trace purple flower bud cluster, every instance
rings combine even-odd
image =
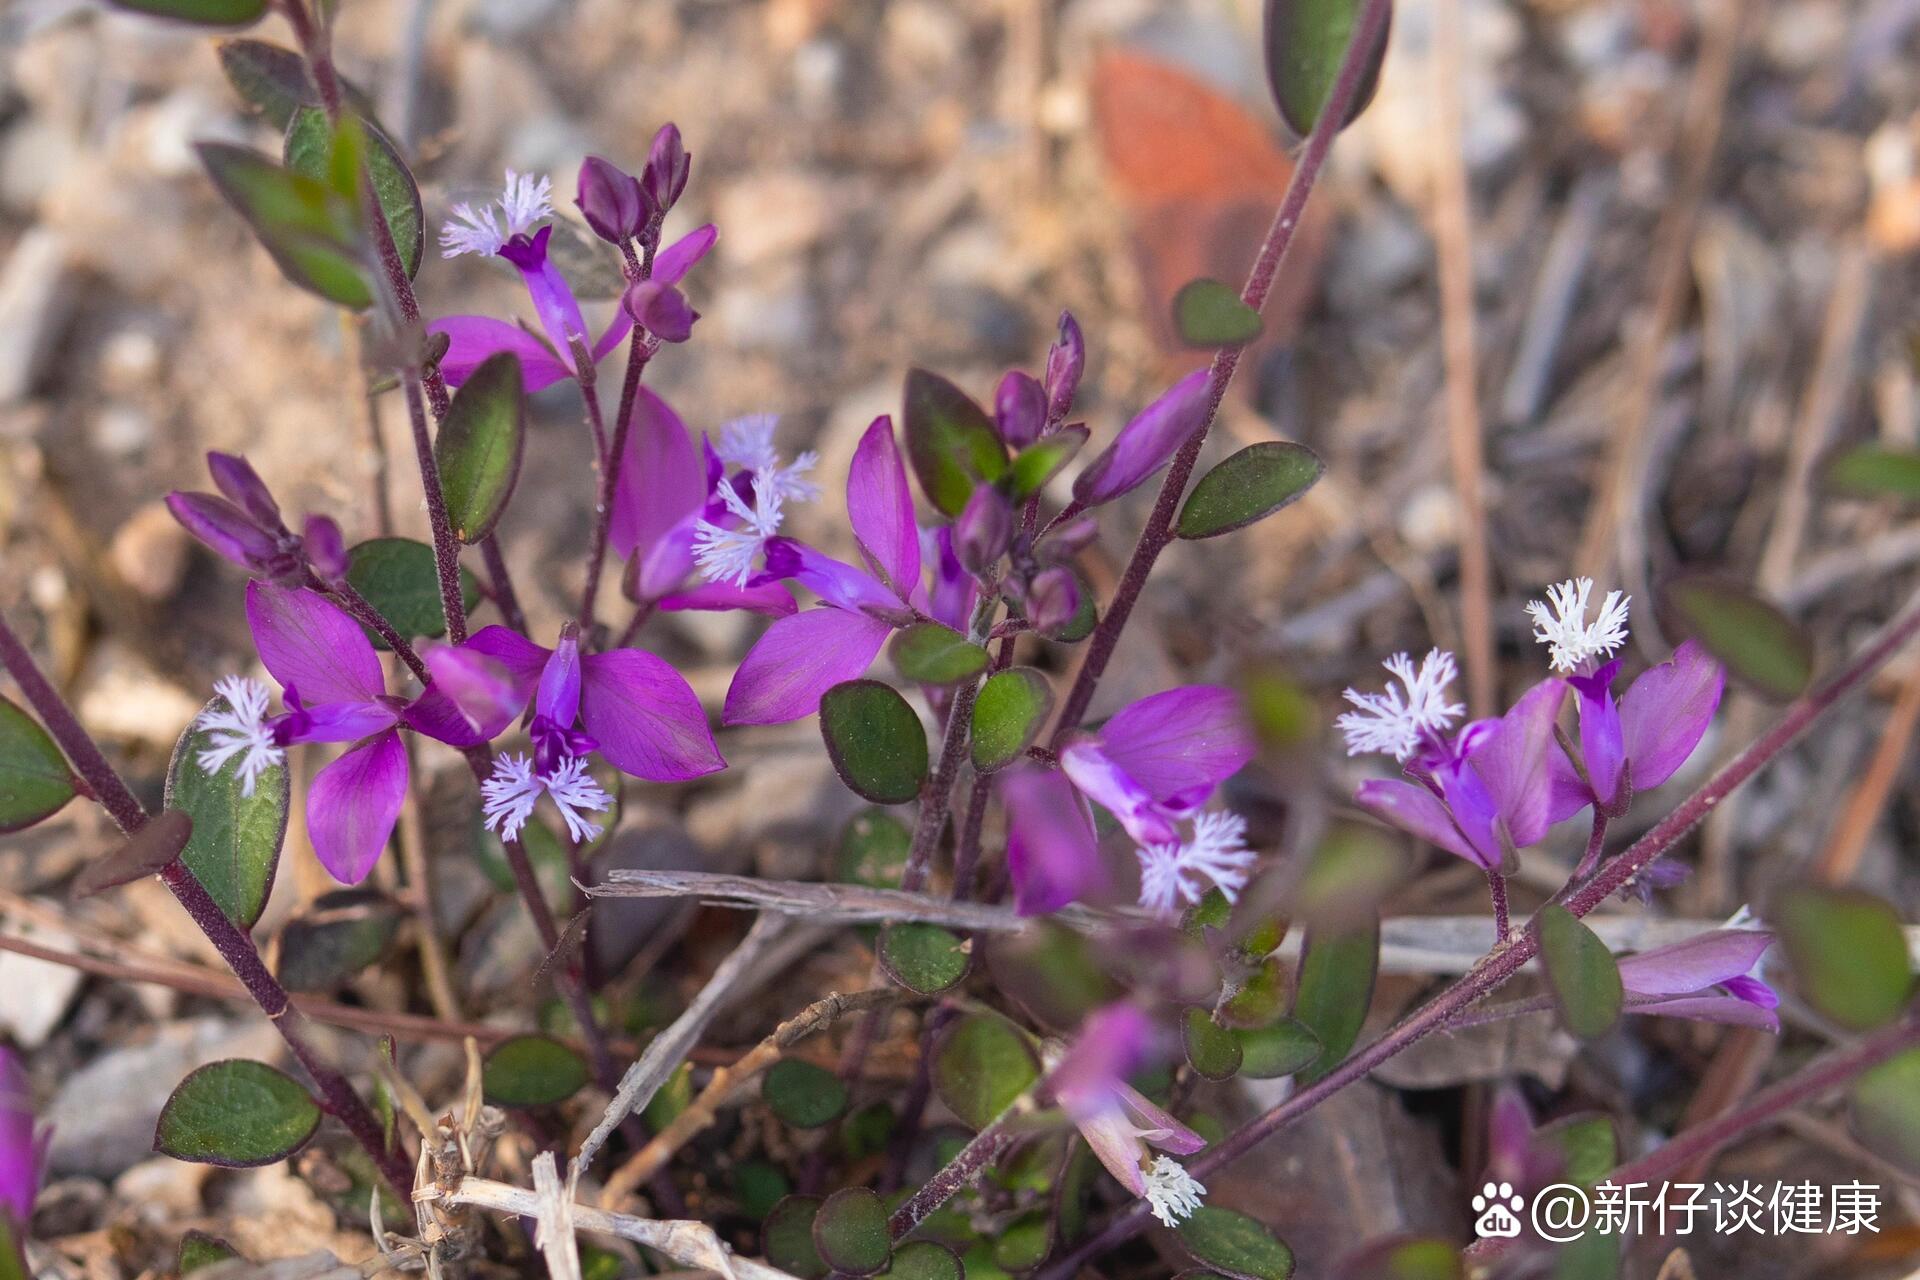
[[[311,576],[332,584],[344,579],[348,567],[344,541],[337,523],[325,515],[308,515],[299,536],[288,529],[269,489],[244,457],[215,451],[207,455],[208,470],[220,495],[175,490],[166,497],[167,507],[182,526],[209,549],[254,576],[281,583],[299,583]]]

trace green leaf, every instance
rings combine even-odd
[[[1241,300],[1238,292],[1225,283],[1211,279],[1196,279],[1183,286],[1174,297],[1172,306],[1174,331],[1184,344],[1198,348],[1213,348],[1244,345],[1258,339],[1263,327],[1260,313]]]
[[[895,632],[889,646],[889,653],[895,667],[904,678],[923,684],[952,685],[977,675],[988,666],[989,656],[985,648],[971,642],[959,632],[936,622],[923,622]]]
[[[1330,95],[1365,0],[1268,0],[1264,30],[1264,53],[1269,84],[1283,120],[1299,137],[1309,135]],[[1383,28],[1376,48],[1369,54],[1363,79],[1342,127],[1351,124],[1372,99],[1387,46],[1387,28]]]
[[[1318,1078],[1344,1058],[1357,1038],[1366,1017],[1377,973],[1380,928],[1377,918],[1336,930],[1310,928],[1305,936],[1295,992],[1293,1017],[1322,1042],[1323,1051],[1319,1058],[1300,1073],[1305,1081]]]
[[[1332,828],[1313,849],[1291,893],[1291,907],[1297,919],[1312,925],[1330,927],[1364,921],[1376,915],[1381,900],[1405,879],[1409,860],[1401,842],[1384,838],[1374,829],[1343,825]]]
[[[1251,972],[1233,982],[1230,996],[1220,1008],[1224,1024],[1237,1029],[1248,1029],[1269,1025],[1283,1014],[1287,990],[1287,985],[1279,959],[1270,957],[1260,961]]]
[[[877,888],[898,888],[911,845],[911,832],[905,824],[884,809],[870,808],[855,815],[843,829],[835,857],[835,878],[841,882]]]
[[[921,995],[931,995],[951,988],[964,978],[970,966],[971,944],[943,927],[923,922],[890,924],[880,936],[879,961],[889,977],[900,985]]]
[[[657,1134],[687,1109],[694,1097],[691,1062],[683,1062],[659,1088],[641,1111],[642,1118],[649,1130]]]
[[[1175,528],[1179,537],[1196,540],[1214,537],[1251,525],[1298,500],[1318,480],[1325,469],[1319,457],[1306,447],[1289,442],[1261,442],[1233,454],[1203,476],[1186,499]]]
[[[453,395],[449,411],[440,427],[433,447],[449,520],[455,536],[464,544],[476,544],[491,533],[512,494],[522,460],[526,419],[526,403],[519,358],[501,351],[483,361]]]
[[[1018,760],[1034,742],[1052,710],[1053,698],[1052,684],[1044,674],[1030,667],[1015,667],[993,674],[981,687],[972,709],[971,750],[974,767],[980,773],[992,773]]]
[[[424,215],[417,185],[409,169],[389,139],[367,120],[350,117],[364,136],[363,157],[368,178],[400,258],[409,278],[416,276],[424,253]],[[304,105],[295,108],[286,127],[283,158],[289,170],[326,182],[335,165],[334,131],[321,107]],[[359,175],[355,174],[343,194],[359,191]]]
[[[1184,1011],[1182,1023],[1182,1037],[1185,1054],[1189,1063],[1200,1076],[1211,1081],[1224,1081],[1239,1073],[1243,1060],[1242,1046],[1234,1031],[1213,1021],[1208,1010],[1195,1006]]]
[[[1085,426],[1074,425],[1062,428],[1024,448],[1012,461],[1005,482],[1013,500],[1023,500],[1039,493],[1077,454],[1089,438],[1089,431]]]
[[[733,1176],[735,1193],[740,1202],[742,1212],[750,1218],[765,1219],[790,1190],[789,1180],[777,1167],[765,1160],[748,1160],[735,1167]]]
[[[1082,934],[1042,918],[1033,919],[1018,933],[993,935],[986,943],[986,964],[996,988],[1018,1004],[1033,1021],[1055,1032],[1069,1031],[1090,1011],[1117,998],[1122,994],[1103,968],[1102,959]]]
[[[248,148],[208,141],[195,146],[217,189],[248,224],[291,283],[353,310],[366,309],[373,301],[358,216],[354,204],[325,183],[287,170]]]
[[[1920,498],[1920,450],[1892,448],[1874,445],[1854,447],[1838,455],[1828,464],[1825,474],[1826,485],[1830,490],[1850,496],[1871,497],[1891,496],[1911,501]]]
[[[1618,1139],[1611,1117],[1600,1113],[1578,1113],[1557,1120],[1538,1129],[1531,1140],[1535,1148],[1551,1155],[1557,1178],[1584,1188],[1590,1188],[1606,1178],[1618,1161]]]
[[[864,799],[881,804],[900,804],[917,798],[929,771],[929,753],[924,727],[904,697],[891,687],[873,679],[846,681],[826,691],[820,702],[820,728],[832,763],[846,785]]]
[[[435,637],[445,633],[445,618],[441,602],[434,551],[429,544],[400,536],[365,540],[349,550],[348,582],[404,637]],[[459,574],[464,605],[470,613],[480,600],[478,580],[462,567]],[[388,646],[369,630],[367,634],[380,649]]]
[[[567,1100],[589,1082],[589,1068],[580,1054],[559,1041],[545,1035],[524,1034],[501,1041],[485,1056],[482,1074],[483,1093],[486,1101],[495,1105],[520,1108],[550,1106]]]
[[[1255,1079],[1270,1079],[1291,1075],[1314,1063],[1321,1055],[1323,1046],[1310,1028],[1292,1018],[1283,1018],[1268,1026],[1239,1030],[1234,1033],[1239,1040],[1243,1056],[1240,1074]]]
[[[1359,1252],[1342,1260],[1337,1272],[1337,1280],[1461,1280],[1465,1273],[1460,1253],[1454,1245],[1442,1239],[1395,1236],[1368,1246]]]
[[[216,48],[224,74],[239,97],[283,134],[299,106],[321,106],[317,88],[313,84],[303,59],[297,52],[258,39],[236,38],[221,41]],[[342,85],[346,106],[365,119],[373,119],[373,102],[357,86],[343,80]]]
[[[988,414],[951,381],[918,367],[908,372],[904,392],[904,431],[907,454],[927,501],[948,517],[959,517],[977,484],[998,481],[1008,468],[1005,450]]]
[[[391,952],[401,924],[409,914],[400,904],[375,889],[353,888],[324,894],[286,924],[280,935],[276,973],[282,985],[293,992],[322,992],[332,990],[357,973],[385,958]]]
[[[1605,943],[1581,921],[1559,904],[1548,904],[1540,912],[1540,953],[1555,1001],[1570,1032],[1583,1039],[1595,1039],[1612,1029],[1621,1015],[1625,996],[1616,960]]]
[[[1744,587],[1700,575],[1685,575],[1667,582],[1660,596],[1682,632],[1694,638],[1734,676],[1765,696],[1782,700],[1797,696],[1812,681],[1813,645],[1806,632],[1779,610]]]
[[[208,774],[199,763],[199,754],[212,744],[208,732],[191,726],[177,742],[170,760],[164,796],[164,808],[182,811],[191,819],[191,834],[180,858],[231,921],[249,929],[262,913],[274,879],[290,812],[290,778],[284,762],[261,772],[250,795],[246,795],[238,758],[229,759],[216,774]],[[224,698],[215,697],[201,714],[228,709]]]
[[[894,1133],[896,1118],[892,1105],[883,1101],[877,1101],[855,1110],[846,1116],[839,1128],[838,1137],[841,1149],[848,1160],[856,1162],[885,1151]]]
[[[21,708],[0,697],[0,833],[17,831],[35,824],[57,812],[76,794],[75,780],[64,757],[48,733]]]
[[[1870,1149],[1911,1170],[1920,1171],[1920,1049],[1911,1049],[1863,1073],[1854,1083],[1850,1096],[1853,1133]]]
[[[888,1212],[879,1195],[866,1187],[849,1187],[833,1193],[821,1205],[813,1221],[812,1230],[814,1245],[823,1262],[838,1272],[855,1276],[873,1275],[886,1266],[891,1254],[891,1239],[888,1227]]]
[[[836,1074],[806,1061],[784,1057],[765,1074],[762,1085],[762,1097],[784,1123],[796,1128],[808,1129],[820,1127],[838,1118],[845,1110],[849,1100],[848,1089]]]
[[[1237,1212],[1211,1205],[1203,1205],[1181,1223],[1176,1234],[1182,1247],[1198,1261],[1236,1280],[1287,1280],[1295,1268],[1291,1250],[1258,1221]]]
[[[196,1229],[187,1231],[181,1240],[178,1251],[175,1272],[182,1277],[196,1270],[222,1262],[239,1259],[241,1255],[225,1240]]]
[[[1555,1250],[1553,1260],[1552,1280],[1617,1280],[1620,1275],[1620,1237],[1591,1227],[1585,1234]]]
[[[888,1269],[881,1274],[891,1280],[965,1280],[965,1274],[959,1257],[943,1244],[929,1240],[909,1240],[895,1249]]]
[[[292,1156],[312,1138],[322,1118],[321,1109],[302,1085],[286,1074],[261,1062],[230,1058],[199,1067],[184,1078],[165,1103],[156,1128],[154,1150],[180,1160],[229,1167],[250,1167],[274,1163]]]
[[[1036,1268],[1046,1257],[1052,1245],[1050,1225],[1044,1213],[1033,1213],[1021,1217],[1001,1228],[993,1238],[993,1257],[996,1264],[1009,1272],[1023,1272]]]
[[[1801,884],[1777,894],[1769,918],[1777,928],[1803,995],[1826,1016],[1850,1030],[1868,1030],[1898,1017],[1912,996],[1913,984],[1908,951],[1899,915],[1886,901],[1861,890]]]
[[[238,26],[250,24],[260,19],[268,8],[268,0],[109,0],[115,7],[132,12],[201,25]]]
[[[1039,1076],[1039,1061],[1028,1038],[1007,1019],[991,1014],[973,1014],[960,1019],[946,1028],[936,1048],[932,1072],[934,1086],[942,1100],[955,1115],[975,1130],[985,1128],[1033,1085]]]
[[[829,1268],[821,1258],[813,1240],[812,1228],[822,1202],[818,1196],[794,1195],[781,1200],[764,1220],[762,1231],[762,1250],[770,1264],[803,1280],[813,1280],[828,1274]]]

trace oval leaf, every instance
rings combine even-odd
[[[192,831],[192,819],[182,811],[168,809],[149,820],[116,850],[87,863],[76,877],[70,889],[71,896],[80,899],[156,874],[177,860],[189,841]]]
[[[1207,1010],[1199,1007],[1190,1007],[1185,1011],[1182,1021],[1182,1042],[1187,1060],[1197,1073],[1207,1080],[1224,1081],[1239,1073],[1243,1059],[1242,1046],[1234,1031],[1215,1022]]]
[[[843,829],[835,860],[835,874],[838,881],[878,888],[898,888],[911,846],[911,831],[889,812],[875,808],[856,814]]]
[[[952,382],[927,370],[915,368],[907,374],[904,391],[904,434],[908,457],[925,496],[933,506],[950,518],[958,518],[977,484],[998,481],[1008,468],[1005,450],[988,414]]]
[[[1065,427],[1025,448],[1012,460],[1007,477],[1007,486],[1013,499],[1022,500],[1038,494],[1077,454],[1089,438],[1089,430],[1080,424]]]
[[[310,1140],[320,1123],[322,1112],[303,1085],[279,1070],[254,1060],[228,1059],[202,1066],[188,1075],[167,1100],[157,1123],[154,1150],[183,1161],[233,1167],[250,1167],[274,1163],[292,1156]]]
[[[1377,917],[1340,929],[1310,928],[1303,941],[1303,952],[1298,974],[1292,1016],[1322,1043],[1322,1054],[1300,1073],[1306,1079],[1318,1078],[1348,1054],[1364,1022],[1378,971],[1379,927]]]
[[[1775,897],[1770,919],[1778,930],[1803,995],[1822,1013],[1851,1030],[1867,1030],[1897,1018],[1909,1000],[1913,986],[1908,951],[1899,916],[1887,902],[1865,891],[1809,885],[1788,888]]]
[[[226,1240],[198,1230],[189,1230],[181,1239],[176,1262],[176,1272],[183,1277],[197,1270],[222,1262],[240,1259],[240,1255]]]
[[[286,169],[244,147],[206,141],[195,148],[220,193],[248,223],[263,246],[292,283],[355,311],[369,307],[373,301],[357,212],[352,203],[325,183]]]
[[[510,498],[523,457],[526,405],[520,361],[513,354],[501,351],[483,361],[453,395],[449,411],[441,423],[433,449],[453,534],[463,543],[471,545],[489,536]]]
[[[887,1265],[891,1252],[887,1208],[877,1193],[865,1187],[849,1187],[834,1193],[821,1204],[812,1224],[813,1243],[823,1262],[838,1272],[855,1276],[873,1275]]]
[[[1310,133],[1330,95],[1365,0],[1268,0],[1264,28],[1264,53],[1269,84],[1283,120],[1301,138]],[[1386,49],[1388,30],[1385,26],[1375,47],[1368,55],[1364,78],[1341,127],[1351,123],[1372,100]]]
[[[936,1049],[931,1078],[941,1099],[956,1116],[976,1130],[986,1127],[1032,1086],[1039,1076],[1039,1061],[1028,1038],[1007,1019],[991,1014],[974,1014],[958,1020],[944,1032]]]
[[[1853,1085],[1850,1096],[1852,1125],[1855,1135],[1869,1148],[1911,1170],[1920,1171],[1920,1049],[1911,1049],[1863,1073]]]
[[[1725,665],[1729,673],[1765,696],[1783,700],[1799,695],[1812,680],[1813,646],[1805,632],[1776,607],[1742,587],[1703,576],[1687,575],[1666,583],[1660,597],[1682,632],[1692,637]]]
[[[979,674],[988,665],[989,656],[985,648],[971,642],[957,631],[936,622],[918,623],[895,633],[889,645],[889,655],[901,676],[918,683],[934,685],[951,685]]]
[[[925,731],[919,719],[902,695],[882,682],[862,679],[837,684],[823,695],[820,705],[820,727],[833,765],[848,787],[863,798],[879,804],[902,804],[917,797],[928,773],[929,755]]]
[[[1050,715],[1053,703],[1052,685],[1045,675],[1032,668],[1018,667],[995,673],[981,687],[972,709],[971,750],[975,770],[989,774],[1018,760],[1033,743]]]
[[[812,1227],[822,1203],[818,1196],[794,1195],[781,1200],[768,1215],[762,1227],[762,1249],[768,1261],[776,1267],[804,1280],[814,1280],[828,1273],[829,1268],[821,1258],[813,1240]]]
[[[1291,1250],[1258,1221],[1237,1212],[1211,1205],[1203,1205],[1181,1223],[1176,1234],[1182,1247],[1198,1261],[1235,1280],[1287,1280],[1295,1268]]]
[[[444,634],[445,626],[433,547],[421,541],[399,537],[383,537],[360,542],[349,551],[348,582],[404,637],[432,637]],[[463,567],[459,574],[464,605],[470,612],[479,601],[478,581]],[[369,630],[368,635],[380,649],[387,646]]]
[[[996,1265],[1009,1272],[1023,1272],[1031,1270],[1044,1261],[1052,1245],[1052,1234],[1046,1214],[1035,1213],[1026,1215],[999,1229],[992,1239],[992,1257]]]
[[[220,41],[217,50],[223,72],[238,96],[277,129],[285,132],[298,107],[321,105],[319,95],[298,52],[256,39],[238,38]],[[341,81],[347,105],[361,117],[372,118],[372,102],[353,83]]]
[[[1540,913],[1540,952],[1555,1000],[1570,1032],[1584,1039],[1594,1039],[1610,1030],[1621,1016],[1625,996],[1616,960],[1605,943],[1580,920],[1558,904],[1548,904]]]
[[[76,793],[73,775],[62,753],[47,732],[20,707],[0,697],[0,833],[16,831],[42,821],[62,808]]]
[[[551,1037],[528,1033],[499,1042],[485,1057],[482,1076],[483,1094],[487,1102],[505,1107],[533,1107],[554,1105],[570,1097],[589,1082],[589,1069],[580,1054]]]
[[[797,1128],[816,1128],[831,1122],[843,1113],[849,1100],[847,1088],[837,1075],[818,1066],[798,1059],[784,1058],[775,1064],[764,1076],[761,1095],[783,1122]]]
[[[281,984],[291,991],[314,992],[333,990],[357,973],[385,958],[391,951],[406,912],[401,905],[377,890],[358,888],[325,893],[284,926],[279,938],[276,972]]]
[[[1891,496],[1911,501],[1920,498],[1920,450],[1892,448],[1869,444],[1848,450],[1831,459],[1825,473],[1826,486],[1832,491],[1850,496],[1867,497]]]
[[[1321,1055],[1323,1046],[1310,1028],[1292,1018],[1281,1018],[1270,1026],[1236,1031],[1243,1054],[1240,1074],[1255,1079],[1270,1079],[1291,1075],[1315,1062]]]
[[[910,922],[889,925],[880,937],[879,960],[888,976],[900,985],[921,995],[931,995],[951,988],[964,978],[970,966],[971,944],[947,929],[930,923]]]
[[[1218,536],[1257,522],[1299,499],[1319,479],[1325,468],[1318,456],[1304,446],[1288,442],[1261,442],[1235,453],[1203,476],[1186,500],[1175,527],[1179,537],[1196,540]]]
[[[206,731],[191,726],[177,742],[169,764],[164,801],[165,808],[186,813],[191,833],[180,858],[230,920],[248,929],[260,918],[272,886],[290,812],[290,778],[284,763],[270,767],[258,776],[250,796],[246,793],[238,757],[228,760],[217,773],[208,774],[199,762],[199,754],[211,745]],[[209,701],[201,714],[228,709],[223,697]]]
[[[1260,313],[1243,301],[1238,292],[1225,283],[1211,279],[1197,279],[1183,286],[1174,297],[1172,306],[1174,332],[1184,344],[1198,348],[1245,345],[1258,338],[1263,328]]]
[[[894,1252],[887,1270],[881,1274],[892,1280],[964,1280],[964,1271],[959,1257],[946,1246],[932,1240],[911,1240],[900,1245]]]
[[[409,277],[416,276],[424,253],[424,215],[417,185],[407,165],[384,134],[366,120],[353,117],[364,138],[363,156],[367,175],[397,251]],[[313,179],[326,181],[334,163],[334,130],[320,106],[296,106],[288,122],[283,155],[287,168]]]
[[[238,26],[250,24],[260,19],[266,11],[268,0],[109,0],[113,6],[127,11],[201,25]]]

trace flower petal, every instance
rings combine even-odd
[[[1178,834],[1169,816],[1160,810],[1151,794],[1103,751],[1099,739],[1090,736],[1076,739],[1060,752],[1061,770],[1079,791],[1111,813],[1137,845],[1148,846],[1177,841]]]
[[[899,596],[906,597],[920,582],[921,550],[911,494],[889,416],[881,415],[870,425],[858,445],[849,468],[846,493],[850,522],[865,563]]]
[[[1191,800],[1195,793],[1209,793],[1248,762],[1258,747],[1236,692],[1222,686],[1194,685],[1173,689],[1138,700],[1111,717],[1098,731],[1103,752],[1160,803]],[[1185,808],[1205,802],[1203,797]]]
[[[17,1229],[22,1229],[31,1219],[40,1179],[42,1146],[36,1139],[31,1090],[18,1058],[10,1049],[0,1046],[0,1202]]]
[[[416,717],[415,708],[432,697],[447,700],[467,730],[460,736],[488,742],[503,731],[525,706],[524,683],[506,663],[470,645],[460,646],[437,644],[426,647],[422,656],[434,680],[431,686],[408,710],[408,723],[433,737],[439,735],[415,723],[415,717],[434,725],[438,707]]]
[[[1638,677],[1621,700],[1621,724],[1624,744],[1635,792],[1651,790],[1670,778],[1693,752],[1711,722],[1724,690],[1725,672],[1695,641],[1685,641],[1669,661],[1651,668]]]
[[[1049,1089],[1069,1108],[1111,1095],[1117,1086],[1141,1068],[1154,1041],[1153,1027],[1145,1011],[1130,1001],[1117,1001],[1087,1013],[1074,1040],[1048,1077]]]
[[[855,612],[825,606],[776,620],[752,647],[737,670],[727,694],[722,719],[728,725],[785,723],[814,713],[824,692],[835,684],[864,675],[892,630],[888,624]]]
[[[1715,929],[1681,941],[1621,958],[1617,964],[1625,990],[1643,995],[1680,995],[1698,992],[1747,974],[1760,960],[1774,938],[1767,930]]]
[[[1553,725],[1566,690],[1565,681],[1551,677],[1530,689],[1473,747],[1467,757],[1468,765],[1484,784],[1517,849],[1537,843],[1548,831],[1551,793],[1548,771],[1548,750],[1554,746]]]
[[[1497,865],[1497,856],[1491,861],[1476,850],[1458,829],[1439,799],[1425,788],[1397,779],[1376,779],[1362,783],[1355,793],[1356,803],[1391,824],[1427,842],[1483,867]]]
[[[1151,1146],[1178,1155],[1192,1154],[1207,1146],[1205,1139],[1132,1087],[1123,1083],[1119,1086],[1119,1098],[1130,1118]]]
[[[933,533],[935,560],[932,591],[926,602],[925,609],[932,617],[954,629],[964,631],[967,627],[975,606],[979,585],[960,563],[954,550],[951,526],[942,526]]]
[[[283,687],[293,687],[308,705],[373,701],[385,692],[384,674],[378,655],[359,624],[315,592],[301,588],[286,588],[255,580],[248,584],[246,610],[255,645],[263,664]]]
[[[720,611],[743,610],[773,617],[793,616],[798,607],[790,591],[778,582],[746,587],[737,587],[728,582],[699,584],[686,590],[660,597],[654,606],[661,612],[689,611]]]
[[[1576,693],[1582,759],[1594,792],[1609,806],[1619,799],[1624,760],[1623,737],[1618,706],[1610,688],[1621,667],[1618,659],[1606,664],[1591,676],[1572,676],[1567,680]],[[1565,754],[1550,747],[1549,771],[1552,769],[1551,756]]]
[[[1008,820],[1007,863],[1018,913],[1023,916],[1049,913],[1107,887],[1108,875],[1100,856],[1094,830],[1080,799],[1062,772],[1033,766],[1011,770],[1001,780],[1000,789]]]
[[[765,543],[765,574],[772,579],[792,579],[813,591],[824,600],[844,610],[873,614],[910,616],[899,596],[866,571],[829,556],[806,544],[787,537],[773,537]]]
[[[436,320],[427,327],[430,333],[447,335],[450,343],[438,366],[448,386],[460,387],[486,359],[504,350],[516,356],[521,364],[524,389],[530,395],[572,375],[571,370],[541,338],[518,325],[487,316],[457,315]]]
[[[520,271],[534,308],[554,349],[571,369],[572,339],[576,337],[584,344],[590,337],[578,301],[564,277],[547,253],[553,226],[549,225],[535,232],[531,238],[514,237],[498,252]]]
[[[397,732],[390,731],[340,757],[317,773],[308,792],[307,811],[309,834],[317,858],[334,878],[350,886],[366,879],[385,848],[404,801],[408,778],[408,756]]]
[[[561,728],[571,728],[579,718],[582,698],[582,662],[577,636],[570,625],[564,631],[542,670],[538,684],[535,702],[536,712]]]
[[[686,426],[674,410],[659,396],[643,385],[636,395],[626,448],[621,461],[609,531],[610,542],[624,559],[641,547],[650,548],[677,524],[704,507],[707,487],[705,472]]]
[[[717,226],[706,224],[659,251],[654,260],[652,278],[666,284],[676,284],[713,248],[718,236]]]
[[[599,753],[626,774],[652,781],[682,781],[725,768],[699,700],[682,675],[663,659],[638,649],[617,649],[582,659],[581,718],[587,733],[597,740]]]
[[[1075,498],[1086,507],[1108,502],[1130,491],[1157,472],[1193,434],[1205,417],[1210,371],[1204,367],[1186,376],[1142,411],[1118,433],[1113,441],[1077,478],[1074,488]]]
[[[1774,1010],[1761,1007],[1730,995],[1713,995],[1709,994],[1645,1003],[1629,1003],[1624,1010],[1630,1014],[1668,1016],[1713,1023],[1748,1027],[1777,1033],[1779,1029],[1778,1015]]]

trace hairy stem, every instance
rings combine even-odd
[[[509,628],[526,635],[529,629],[526,617],[517,597],[505,559],[494,534],[489,534],[479,545],[491,585],[493,601]]]
[[[1007,1124],[1015,1109],[1011,1108],[978,1133],[951,1161],[923,1185],[892,1214],[888,1229],[895,1240],[903,1238],[954,1195],[971,1183],[1013,1139]]]
[[[1487,877],[1496,932],[1496,943],[1504,942],[1511,934],[1510,912],[1506,877],[1497,870],[1488,870]]]
[[[914,893],[924,888],[930,872],[932,857],[948,817],[960,758],[966,748],[974,701],[979,687],[977,682],[969,682],[956,689],[950,707],[939,761],[925,791],[901,881],[901,889]]]
[[[1610,818],[1596,807],[1592,810],[1592,825],[1587,845],[1573,876],[1574,881],[1584,880],[1597,866],[1602,853]]]
[[[621,394],[609,453],[599,468],[594,519],[578,621],[583,635],[592,636],[597,595],[607,548],[620,464],[626,448],[639,387],[645,368],[653,353],[637,325],[632,334]]]
[[[373,630],[390,648],[424,685],[431,682],[430,674],[418,654],[407,640],[399,634],[388,619],[345,580],[334,585],[320,584],[320,590],[334,596],[349,614]]]
[[[420,372],[409,368],[402,375],[409,413],[409,419],[432,531],[436,568],[448,641],[457,645],[467,640],[467,622],[459,577],[458,546],[451,527],[427,421]]]

